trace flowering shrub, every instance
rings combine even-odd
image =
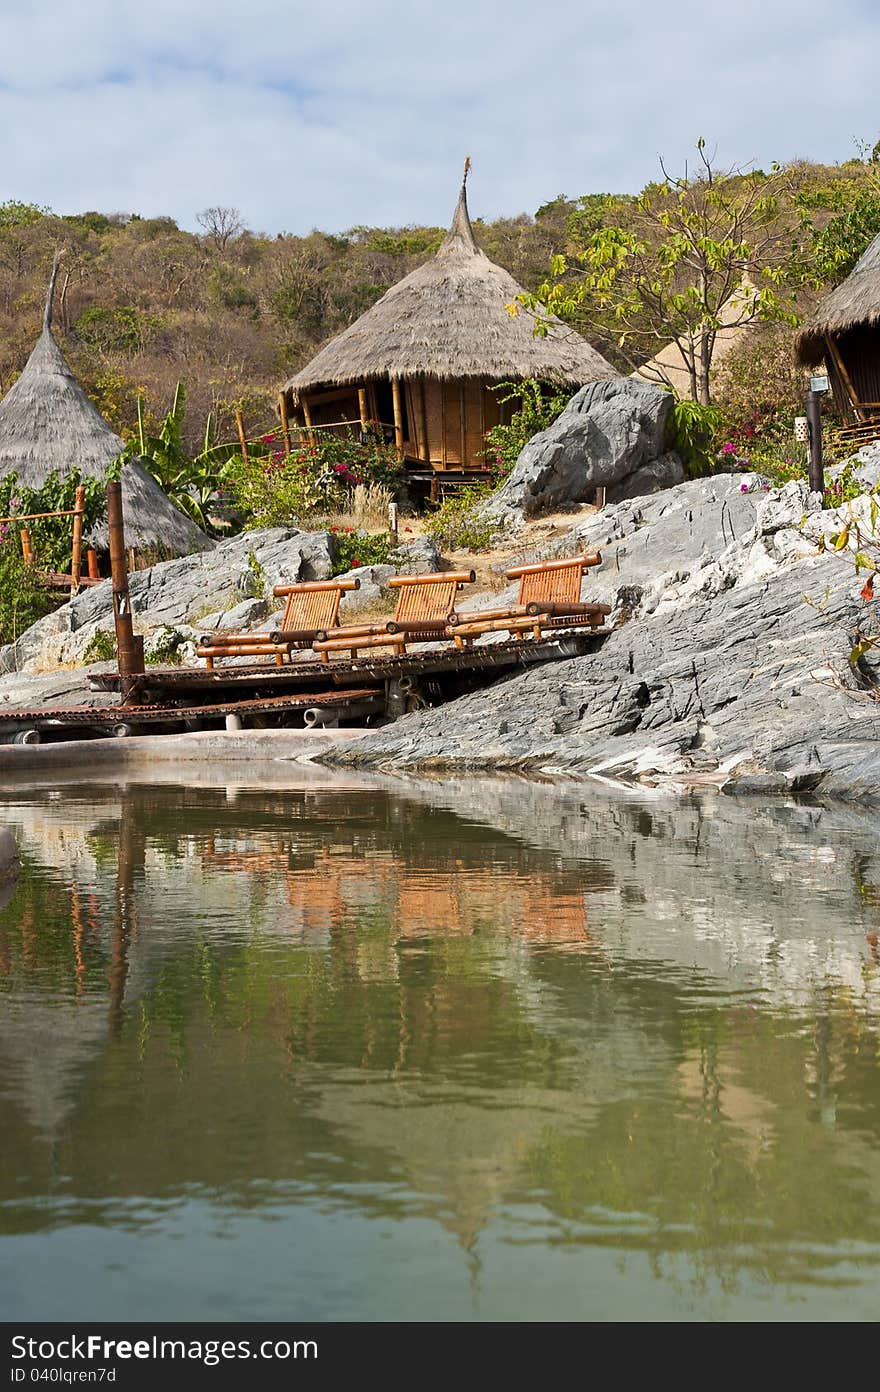
[[[371,435],[364,443],[352,436],[341,437],[316,430],[314,444],[304,444],[287,455],[277,434],[263,436],[258,447],[252,447],[247,462],[238,454],[230,461],[227,485],[229,498],[250,528],[310,521],[346,510],[352,490],[359,486],[380,483],[384,486],[400,487],[402,473],[396,457],[384,442]]]

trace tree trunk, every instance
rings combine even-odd
[[[709,335],[705,331],[700,334],[699,357],[698,367],[699,371],[698,394],[695,398],[702,404],[707,406],[711,404],[710,374],[712,349]]]

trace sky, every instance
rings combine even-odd
[[[253,231],[342,231],[357,225],[448,224],[466,154],[472,159],[469,193],[472,215],[489,218],[533,211],[558,194],[636,190],[657,174],[659,155],[678,170],[702,134],[725,165],[808,157],[831,162],[852,157],[857,139],[873,143],[880,135],[880,112],[874,95],[880,46],[880,5],[863,0],[730,0],[712,7],[703,0],[504,0],[325,0],[307,5],[294,0],[40,0],[30,6],[0,0],[3,40],[0,50],[0,198],[40,203],[62,213],[95,210],[169,216],[194,229],[198,211],[214,203],[237,207]]]

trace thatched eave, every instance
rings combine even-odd
[[[826,356],[825,338],[839,336],[859,326],[877,326],[880,322],[880,235],[872,242],[847,278],[822,300],[811,318],[796,337],[795,348],[798,361],[805,366],[815,366]]]

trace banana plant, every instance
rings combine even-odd
[[[216,530],[210,517],[210,505],[227,474],[229,461],[239,450],[233,443],[222,444],[215,441],[215,419],[212,411],[208,416],[202,450],[196,457],[190,457],[184,445],[182,433],[186,397],[183,383],[177,383],[171,407],[154,436],[146,431],[142,395],[137,399],[137,435],[125,452],[123,459],[138,459],[177,507],[184,512],[203,530],[210,533]]]

